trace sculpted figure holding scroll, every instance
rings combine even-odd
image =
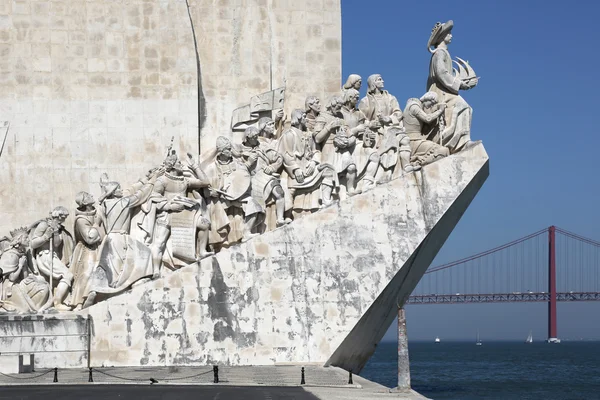
[[[213,252],[207,250],[211,222],[207,216],[206,202],[199,190],[209,187],[209,180],[204,172],[193,159],[189,152],[186,159],[187,169],[182,163],[173,149],[163,162],[163,168],[154,185],[154,192],[165,197],[165,204],[160,206],[154,230],[154,238],[152,247],[154,263],[154,275],[158,276],[161,260],[173,268],[190,263],[214,254]]]

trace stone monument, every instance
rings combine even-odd
[[[453,21],[435,26],[428,44],[432,55],[427,94],[409,99],[403,112],[396,97],[385,91],[381,74],[369,75],[367,95],[360,101],[361,77],[353,73],[340,91],[340,2],[325,0],[318,11],[301,2],[250,1],[244,6],[215,5],[212,1],[130,1],[120,13],[110,1],[74,5],[68,10],[43,1],[15,3],[4,11],[10,48],[9,87],[3,92],[8,145],[0,160],[4,164],[3,223],[16,228],[0,240],[0,311],[9,316],[0,320],[3,347],[37,354],[36,367],[56,366],[265,365],[284,363],[314,363],[337,366],[358,373],[488,175],[488,158],[482,144],[470,141],[471,109],[457,91],[472,88],[479,82],[469,64],[459,59],[455,70],[447,50]],[[28,332],[43,338],[75,331],[87,336],[87,348],[80,354],[61,341],[46,341],[25,348],[19,338]],[[20,68],[32,48],[36,49],[31,68]],[[33,320],[54,328],[52,332],[34,327]],[[90,22],[87,30],[74,29],[82,19]]]

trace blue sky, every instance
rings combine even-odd
[[[343,77],[355,72],[365,78],[372,73],[382,73],[388,91],[395,95],[403,108],[408,98],[421,96],[425,90],[430,55],[425,47],[433,25],[438,21],[454,20],[453,39],[449,49],[452,55],[468,60],[481,78],[478,87],[462,94],[473,108],[472,138],[482,140],[490,157],[490,176],[435,260],[434,265],[458,259],[496,246],[552,225],[595,239],[600,239],[598,201],[598,162],[600,158],[600,103],[596,95],[600,90],[600,80],[597,74],[600,58],[594,44],[600,28],[597,20],[600,10],[600,2],[518,1],[482,2],[478,1],[412,2],[393,0],[342,0],[343,58]],[[545,336],[546,304],[495,305],[415,306],[407,307],[409,338],[426,339],[439,335],[451,339],[472,338],[479,327],[483,338],[524,339],[531,328]],[[600,303],[559,304],[559,337],[600,337],[600,322],[591,322],[600,311]],[[385,338],[394,338],[394,323]]]

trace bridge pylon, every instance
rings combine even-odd
[[[556,227],[551,225],[548,229],[548,249],[549,253],[548,262],[548,266],[549,270],[548,275],[548,291],[549,295],[548,308],[548,343],[560,343],[560,339],[558,339],[557,330],[557,303],[556,280]]]

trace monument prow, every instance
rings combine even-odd
[[[176,365],[274,365],[284,363],[313,363],[338,366],[359,373],[392,321],[398,306],[402,306],[489,174],[488,155],[480,144],[374,188],[366,193],[354,196],[244,243],[225,249],[193,266],[183,268],[159,279],[133,288],[130,292],[87,308],[93,329],[90,347],[91,366]]]

